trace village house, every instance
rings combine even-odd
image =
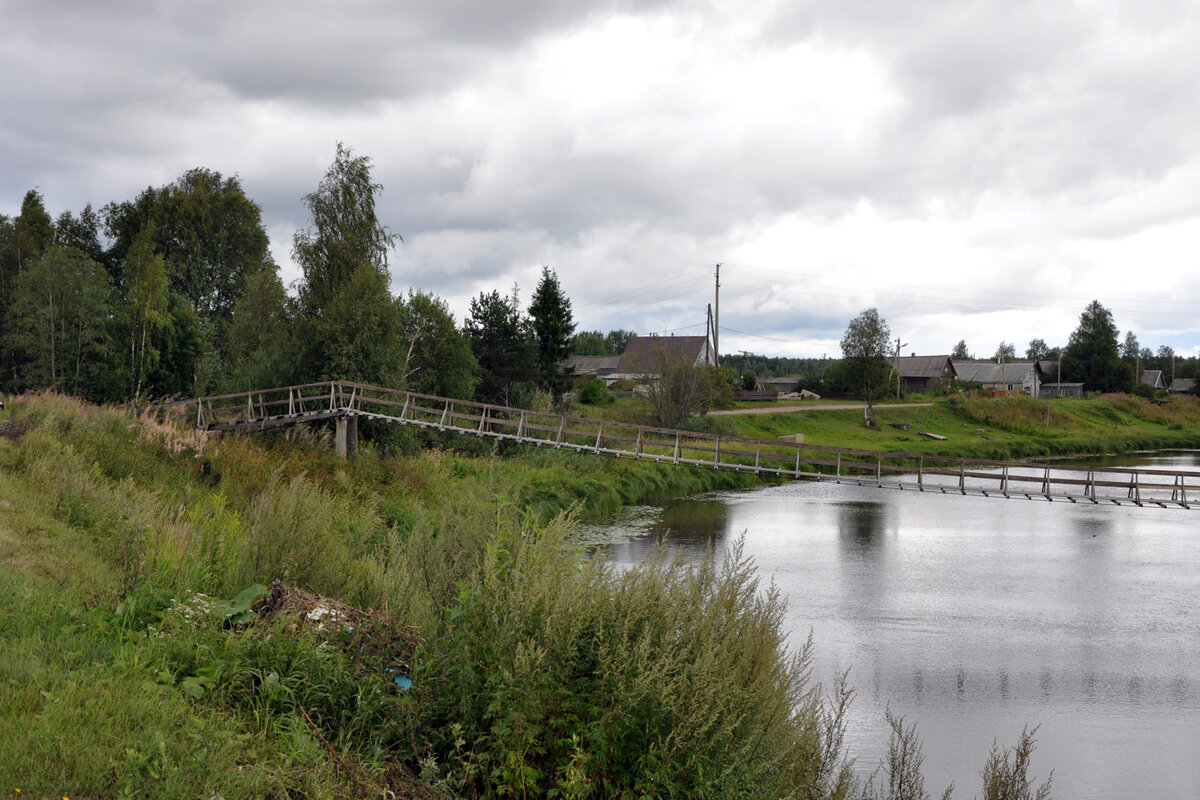
[[[1043,359],[1036,362],[1035,367],[1039,381],[1038,397],[1065,397],[1082,398],[1084,384],[1080,382],[1064,382],[1060,380],[1061,367],[1059,360],[1049,359]]]
[[[996,392],[1021,393],[1034,397],[1039,397],[1041,383],[1035,361],[1015,361],[1000,364],[992,361],[956,360],[952,362],[958,381],[977,383],[984,389]]]
[[[596,356],[572,355],[560,363],[559,367],[561,372],[568,375],[573,379],[581,377],[590,378],[605,378],[615,372],[619,363],[621,356]]]
[[[955,378],[957,374],[953,363],[948,355],[923,356],[912,355],[897,359],[894,365],[899,374],[905,390],[910,393],[925,394],[938,387],[949,385]]]
[[[601,377],[608,383],[623,379],[637,380],[658,377],[660,365],[684,361],[697,366],[716,365],[716,356],[709,336],[636,336],[630,340],[614,371]]]
[[[1164,379],[1162,370],[1145,370],[1140,377],[1140,383],[1144,385],[1148,386],[1156,391],[1164,391],[1168,388]]]
[[[1188,378],[1175,378],[1170,385],[1168,391],[1173,394],[1186,394],[1192,391],[1195,385],[1195,380]]]

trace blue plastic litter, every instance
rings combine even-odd
[[[411,679],[405,676],[397,675],[394,678],[394,682],[401,690],[407,690],[412,687],[412,683]]]

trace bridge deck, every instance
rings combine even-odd
[[[191,420],[198,427],[213,431],[247,430],[350,417],[364,418],[587,453],[656,461],[701,468],[742,470],[791,478],[964,495],[1145,506],[1190,508],[1190,498],[1200,497],[1200,472],[1110,467],[1075,467],[861,450],[691,432],[527,410],[426,395],[348,382],[335,381],[183,400],[156,406],[151,409],[170,418]]]

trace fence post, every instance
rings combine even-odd
[[[599,453],[601,446],[603,431],[603,421],[600,421],[596,438],[594,448],[594,453]]]
[[[562,436],[565,426],[565,414],[560,417],[560,425],[555,440],[555,445],[556,449],[561,449],[562,445]]]

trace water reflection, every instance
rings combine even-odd
[[[840,546],[844,556],[848,555],[857,559],[877,557],[882,553],[886,533],[892,529],[892,508],[884,502],[862,501],[852,501],[833,504],[837,509],[837,522]]]
[[[1037,772],[1053,769],[1057,796],[1113,800],[1139,796],[1194,800],[1200,791],[1200,665],[1194,645],[1200,638],[1200,538],[1193,512],[885,492],[833,484],[793,484],[748,493],[713,496],[657,508],[651,526],[622,530],[611,552],[618,562],[635,563],[665,534],[669,545],[697,555],[727,546],[732,536],[747,531],[746,551],[789,597],[788,622],[795,642],[812,632],[816,643],[814,676],[833,682],[848,668],[856,694],[849,744],[868,771],[887,751],[886,709],[903,714],[923,731],[929,784],[972,780],[995,738],[1010,745],[1024,724],[1040,724]]]

